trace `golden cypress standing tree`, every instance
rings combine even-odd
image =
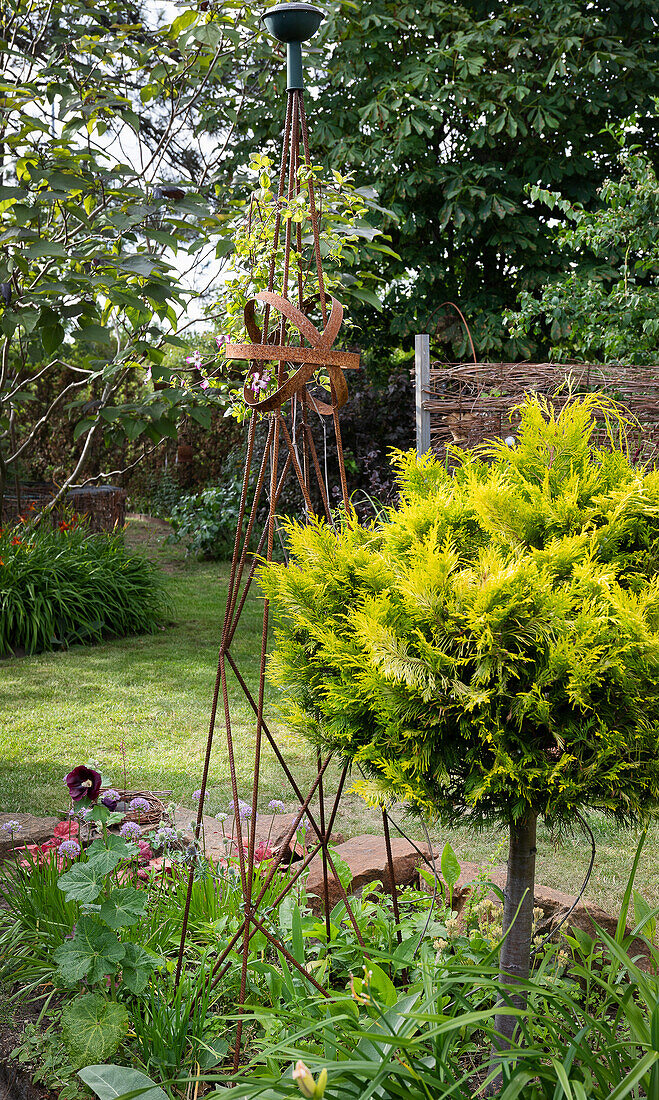
[[[595,397],[571,400],[559,414],[536,397],[523,405],[516,448],[494,443],[479,455],[461,453],[453,475],[433,458],[397,455],[401,502],[371,527],[345,523],[337,533],[322,524],[289,525],[290,563],[262,566],[259,580],[274,609],[277,642],[269,670],[288,703],[289,719],[317,743],[360,768],[367,780],[356,785],[368,799],[397,798],[427,818],[452,824],[467,816],[472,826],[501,821],[510,832],[500,968],[503,986],[525,979],[529,974],[537,817],[554,827],[570,826],[576,813],[595,808],[623,824],[636,825],[659,811],[659,473],[634,470],[627,457],[620,422],[609,407],[610,447],[593,443]],[[497,1025],[504,1038],[513,1034],[514,1017],[501,1012]]]

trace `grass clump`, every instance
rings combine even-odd
[[[0,535],[0,658],[22,651],[29,655],[77,643],[90,644],[111,636],[119,637],[154,632],[169,610],[169,603],[158,569],[144,557],[130,553],[124,544],[123,531],[90,534],[85,524],[75,520],[62,521],[57,528],[20,526],[4,530]]]

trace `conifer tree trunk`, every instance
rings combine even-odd
[[[506,936],[501,951],[499,981],[501,986],[512,986],[515,982],[527,980],[529,973],[533,918],[537,814],[529,813],[527,817],[516,823],[510,825],[510,836],[503,920],[503,932]],[[497,1060],[497,1053],[508,1048],[517,1026],[515,1017],[497,1012],[495,1019],[496,1030],[504,1037],[495,1043],[492,1059]],[[500,996],[499,1004],[523,1007],[526,1000],[525,994],[515,995],[505,989]]]

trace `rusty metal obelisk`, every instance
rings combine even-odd
[[[342,304],[326,292],[321,259],[319,213],[311,165],[303,88],[301,44],[318,31],[324,13],[308,3],[284,3],[268,10],[262,18],[269,32],[287,47],[287,100],[278,187],[278,205],[267,287],[246,304],[245,327],[250,342],[226,345],[226,357],[250,363],[243,394],[250,413],[241,501],[225,611],[197,820],[199,836],[218,709],[224,720],[235,820],[235,841],[244,905],[241,924],[215,961],[212,984],[220,982],[230,964],[229,954],[236,951],[242,959],[239,1014],[245,999],[250,939],[257,931],[322,994],[326,991],[287,950],[262,912],[263,898],[277,880],[299,824],[306,818],[313,836],[309,849],[290,869],[267,907],[271,913],[316,856],[322,860],[326,908],[325,920],[329,939],[328,874],[334,874],[359,941],[360,933],[328,848],[345,779],[345,769],[339,774],[331,806],[325,805],[326,775],[331,758],[318,755],[316,776],[305,793],[270,728],[264,702],[265,673],[269,618],[268,601],[264,602],[259,681],[251,687],[231,649],[256,569],[256,554],[272,559],[279,501],[284,486],[291,478],[299,489],[303,511],[312,518],[316,513],[313,500],[320,501],[321,513],[332,524],[332,502],[311,429],[311,417],[331,418],[337,446],[341,497],[347,511],[349,504],[338,414],[348,395],[344,370],[358,368],[360,356],[335,348],[343,316]],[[265,742],[271,747],[298,807],[288,834],[255,885],[255,845],[262,749]],[[256,717],[251,812],[241,819],[228,679],[232,675]],[[291,265],[291,252],[303,255],[303,228],[281,214],[288,202],[299,193],[303,184],[308,188],[309,251],[315,294],[308,298],[298,264]],[[176,978],[181,971],[195,867],[191,867]],[[251,381],[268,363],[275,374],[265,397]],[[329,374],[329,393],[321,400],[313,383],[318,370]],[[267,439],[259,456],[256,429],[260,422],[267,426]],[[235,1066],[240,1056],[242,1023],[239,1019],[234,1050]],[[257,535],[266,497],[267,519]],[[314,308],[320,315],[316,324],[308,316]],[[284,260],[276,264],[277,249]]]

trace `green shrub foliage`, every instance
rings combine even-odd
[[[36,529],[22,525],[0,532],[0,657],[22,649],[29,654],[77,643],[89,644],[110,636],[122,636],[155,631],[168,610],[168,602],[157,568],[141,555],[131,554],[124,546],[123,532],[90,534],[83,523],[63,523],[52,529],[43,524]]]
[[[601,810],[622,822],[635,822],[655,811],[659,797],[659,581],[659,473],[634,470],[627,456],[622,425],[613,407],[608,408],[609,446],[595,444],[595,396],[570,401],[560,414],[534,397],[525,403],[515,448],[496,442],[479,454],[456,451],[457,467],[453,473],[431,457],[397,454],[401,503],[370,527],[346,521],[337,533],[321,523],[288,525],[290,565],[263,565],[259,580],[274,609],[277,645],[269,663],[271,677],[284,691],[291,719],[322,747],[335,751],[365,775],[356,785],[368,798],[402,798],[420,813],[452,822],[467,814],[474,825],[496,820],[517,821],[533,811],[559,827],[588,807]]]

